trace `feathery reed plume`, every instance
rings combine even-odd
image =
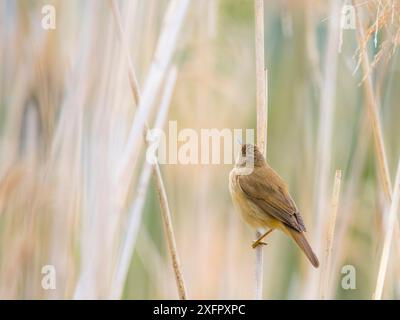
[[[364,75],[364,79],[362,83],[365,99],[365,108],[367,108],[367,112],[371,127],[374,143],[374,147],[379,180],[382,186],[382,190],[386,199],[386,203],[387,207],[392,201],[392,188],[389,171],[382,130],[378,108],[378,103],[375,97],[373,87],[370,71],[370,65],[367,53],[365,50],[364,52],[360,52],[361,58],[361,64]],[[362,48],[362,42],[364,38],[364,30],[357,10],[356,12],[357,28],[357,38],[360,48]],[[400,230],[399,221],[396,216],[395,231],[394,229],[396,245],[400,247]]]
[[[328,292],[329,288],[331,271],[332,267],[332,253],[333,241],[335,230],[336,219],[339,201],[340,190],[341,184],[341,178],[342,174],[341,170],[336,170],[333,189],[332,193],[331,206],[330,214],[325,228],[326,232],[325,250],[322,264],[322,268],[320,276],[320,299],[326,299]]]
[[[363,82],[364,95],[366,100],[365,103],[371,126],[374,140],[375,151],[377,159],[379,177],[381,180],[382,188],[388,202],[389,204],[391,201],[391,196],[392,190],[387,160],[383,138],[377,103],[374,94],[372,81],[370,73],[370,63],[366,52],[361,52],[361,64],[363,72],[366,77]],[[361,48],[364,37],[364,30],[357,10],[356,19],[357,17],[357,37],[360,48]]]
[[[264,53],[264,11],[263,0],[255,0],[254,4],[255,6],[255,44],[256,66],[256,97],[257,119],[257,144],[261,153],[263,153],[266,159],[267,153],[267,116],[268,112],[267,93],[267,72],[265,68]],[[263,257],[262,246],[258,246],[256,249],[256,265],[255,276],[256,280],[255,295],[255,299],[262,299],[263,283]],[[262,234],[259,230],[256,233],[256,239],[258,239]]]
[[[396,215],[398,211],[399,207],[400,197],[400,158],[399,158],[396,175],[394,188],[392,201],[388,213],[388,217],[385,229],[384,230],[384,242],[381,254],[378,275],[375,290],[373,297],[376,301],[382,299],[382,295],[385,279],[388,263],[394,229],[396,221]]]

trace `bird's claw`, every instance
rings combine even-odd
[[[268,243],[261,241],[253,241],[252,246],[253,250],[254,249],[259,246],[262,245],[267,245]]]

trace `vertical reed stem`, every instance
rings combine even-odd
[[[153,165],[153,176],[155,181],[160,203],[161,211],[165,229],[168,246],[178,287],[178,291],[180,299],[186,299],[187,296],[182,274],[180,267],[176,245],[172,226],[170,209],[169,208],[167,195],[158,162]],[[125,35],[121,21],[120,12],[115,0],[110,0],[111,7],[113,12],[115,22],[117,23],[119,38],[122,43],[122,47],[126,54],[128,62],[128,74],[132,93],[136,104],[140,106],[142,101],[136,76],[125,39]],[[171,38],[176,38],[179,29],[187,8],[188,2],[189,1],[185,0],[182,6],[179,19],[178,19],[177,26],[170,27],[173,29]],[[156,55],[157,56],[161,54],[161,49],[166,43],[168,39],[166,33],[162,33]],[[167,21],[172,25],[171,15],[176,1],[169,7],[167,14]],[[144,131],[148,131],[147,117],[144,117],[143,122],[143,127]],[[132,247],[127,242],[126,247],[130,248],[129,257],[131,256]],[[122,273],[120,278],[124,281],[127,273]],[[170,57],[172,55],[173,47],[167,50]],[[165,69],[168,64],[166,61],[163,65]],[[173,83],[175,82],[176,72],[173,78]],[[134,121],[133,128],[136,128]],[[162,81],[160,77],[159,82]],[[138,111],[140,113],[140,107]]]
[[[255,0],[255,41],[256,75],[256,96],[257,118],[257,146],[266,158],[267,153],[267,86],[267,74],[265,69],[264,52],[264,13],[263,0]],[[255,276],[256,280],[255,291],[255,299],[262,299],[263,283],[263,255],[262,246],[258,246],[256,249],[256,261]],[[256,239],[261,236],[261,232],[257,231],[256,234]]]

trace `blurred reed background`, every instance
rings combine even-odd
[[[145,169],[144,144],[134,143],[131,155],[126,153],[126,143],[132,127],[144,113],[137,109],[128,70],[135,72],[151,127],[159,113],[169,106],[168,120],[177,120],[179,129],[224,128],[256,128],[254,26],[254,2],[250,0],[147,0],[115,1],[121,13],[122,38],[109,1],[87,0],[0,0],[0,297],[9,299],[24,298],[87,298],[176,299],[178,295],[163,228],[154,180],[148,184],[139,182]],[[400,41],[399,0],[359,1],[356,7],[363,29],[342,31],[342,47],[339,53],[341,1],[275,1],[264,2],[265,55],[269,86],[268,160],[286,181],[308,227],[308,237],[322,262],[331,224],[331,201],[336,169],[342,170],[340,194],[332,243],[331,266],[314,270],[289,239],[278,233],[272,234],[264,251],[264,299],[287,299],[308,298],[369,299],[374,294],[391,196],[382,183],[382,163],[369,107],[376,107],[392,185],[400,149],[399,102],[400,61],[397,47]],[[228,190],[228,175],[233,165],[192,165],[170,164],[161,166],[188,297],[202,299],[252,299],[254,289],[254,252],[250,246],[255,234],[239,218],[233,207]],[[382,298],[396,299],[400,298],[400,246],[398,228],[395,228]],[[55,5],[57,16],[56,30],[44,30],[41,25],[43,5]],[[57,273],[56,290],[44,290],[41,285],[43,265],[54,265]],[[356,270],[356,290],[344,290],[341,286],[343,265],[353,265]],[[127,259],[127,273],[120,284],[115,280],[119,270],[125,269],[120,249],[127,243],[131,244],[132,259]],[[132,209],[145,195],[137,192],[138,185],[147,192],[143,209]],[[327,272],[330,280],[322,296],[319,289]],[[120,164],[127,170],[118,176]],[[153,67],[157,77],[148,77]],[[168,90],[174,90],[169,102]]]

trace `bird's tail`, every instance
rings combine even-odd
[[[289,227],[286,228],[286,229],[288,233],[296,243],[299,247],[305,254],[311,263],[315,268],[319,268],[319,262],[317,257],[313,251],[306,238],[303,233],[293,229]]]

